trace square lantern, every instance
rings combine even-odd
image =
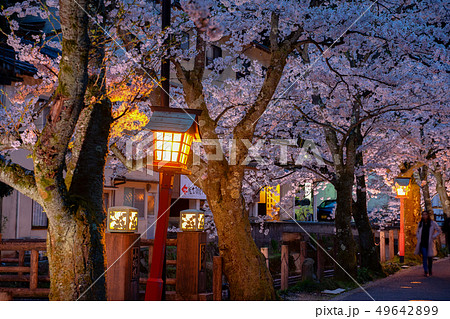
[[[153,132],[153,162],[148,164],[153,166],[153,170],[158,171],[170,170],[171,172],[185,174],[191,174],[187,169],[187,162],[190,152],[192,143],[200,139],[197,126],[198,117],[201,113],[201,110],[181,109],[170,108],[152,107],[153,112],[148,124],[144,128]]]
[[[410,182],[411,178],[407,177],[397,177],[394,182],[394,186],[396,190],[397,197],[400,198],[406,198],[410,189]]]
[[[203,211],[194,209],[187,209],[189,210],[184,210],[180,212],[180,228],[184,231],[203,231],[204,229],[205,218],[204,213]]]
[[[118,206],[114,207],[110,207],[108,210],[107,219],[107,232],[127,232],[132,233],[137,232],[138,228],[138,211],[136,208],[125,206]]]

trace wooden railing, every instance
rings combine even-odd
[[[148,268],[150,271],[152,260],[154,240],[152,239],[141,239],[140,242],[141,249],[145,247],[148,247],[149,252],[148,257]],[[166,246],[177,246],[177,239],[167,239],[166,242]],[[166,285],[175,286],[176,286],[176,278],[166,278]],[[149,273],[146,277],[140,277],[139,282],[141,285],[145,285],[147,282]],[[177,262],[176,260],[166,260],[166,265],[171,265],[176,266]],[[171,291],[166,291],[166,296],[171,295]]]
[[[0,257],[0,282],[28,282],[29,284],[28,288],[8,287],[0,287],[0,292],[5,292],[9,294],[13,297],[30,298],[47,298],[49,293],[49,288],[38,288],[39,281],[48,283],[49,279],[48,275],[39,275],[39,251],[46,251],[46,244],[45,240],[4,240],[0,242],[0,256],[2,251],[7,251],[12,252],[13,255],[18,255],[18,257],[8,257],[2,258]],[[30,257],[29,266],[25,266],[25,258],[26,252],[29,252]],[[3,264],[7,264],[5,266],[1,266]]]

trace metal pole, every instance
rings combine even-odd
[[[172,194],[174,173],[169,172],[160,173],[160,186],[159,201],[158,218],[156,224],[155,238],[150,273],[147,283],[145,298],[146,301],[158,301],[162,300],[164,287],[163,271],[165,264],[165,256],[167,232],[169,217],[169,211]],[[170,75],[170,59],[162,59],[161,64],[161,87],[160,101],[162,107],[169,107]],[[162,0],[162,31],[170,26],[171,14],[171,0]]]
[[[405,249],[405,242],[404,223],[404,198],[400,198],[400,222],[399,241],[399,253],[400,263],[403,263],[404,261]]]

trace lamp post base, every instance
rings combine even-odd
[[[163,280],[160,278],[149,278],[147,282],[146,291],[147,292],[145,298],[146,301],[161,301],[162,299],[163,284]]]

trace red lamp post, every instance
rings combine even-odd
[[[399,243],[399,253],[400,263],[404,263],[405,249],[405,239],[404,224],[405,224],[404,220],[405,216],[404,209],[404,200],[408,197],[410,178],[406,177],[397,177],[394,182],[397,196],[397,198],[400,198],[400,220]]]
[[[189,174],[186,165],[192,142],[199,138],[197,120],[200,110],[179,109],[169,108],[170,74],[170,60],[166,58],[161,60],[161,107],[152,107],[152,116],[145,128],[153,132],[153,161],[150,165],[154,171],[160,172],[159,204],[151,268],[146,287],[145,301],[161,301],[163,297],[163,274],[170,204],[173,186],[174,174]],[[162,0],[162,30],[170,26],[171,0]]]

